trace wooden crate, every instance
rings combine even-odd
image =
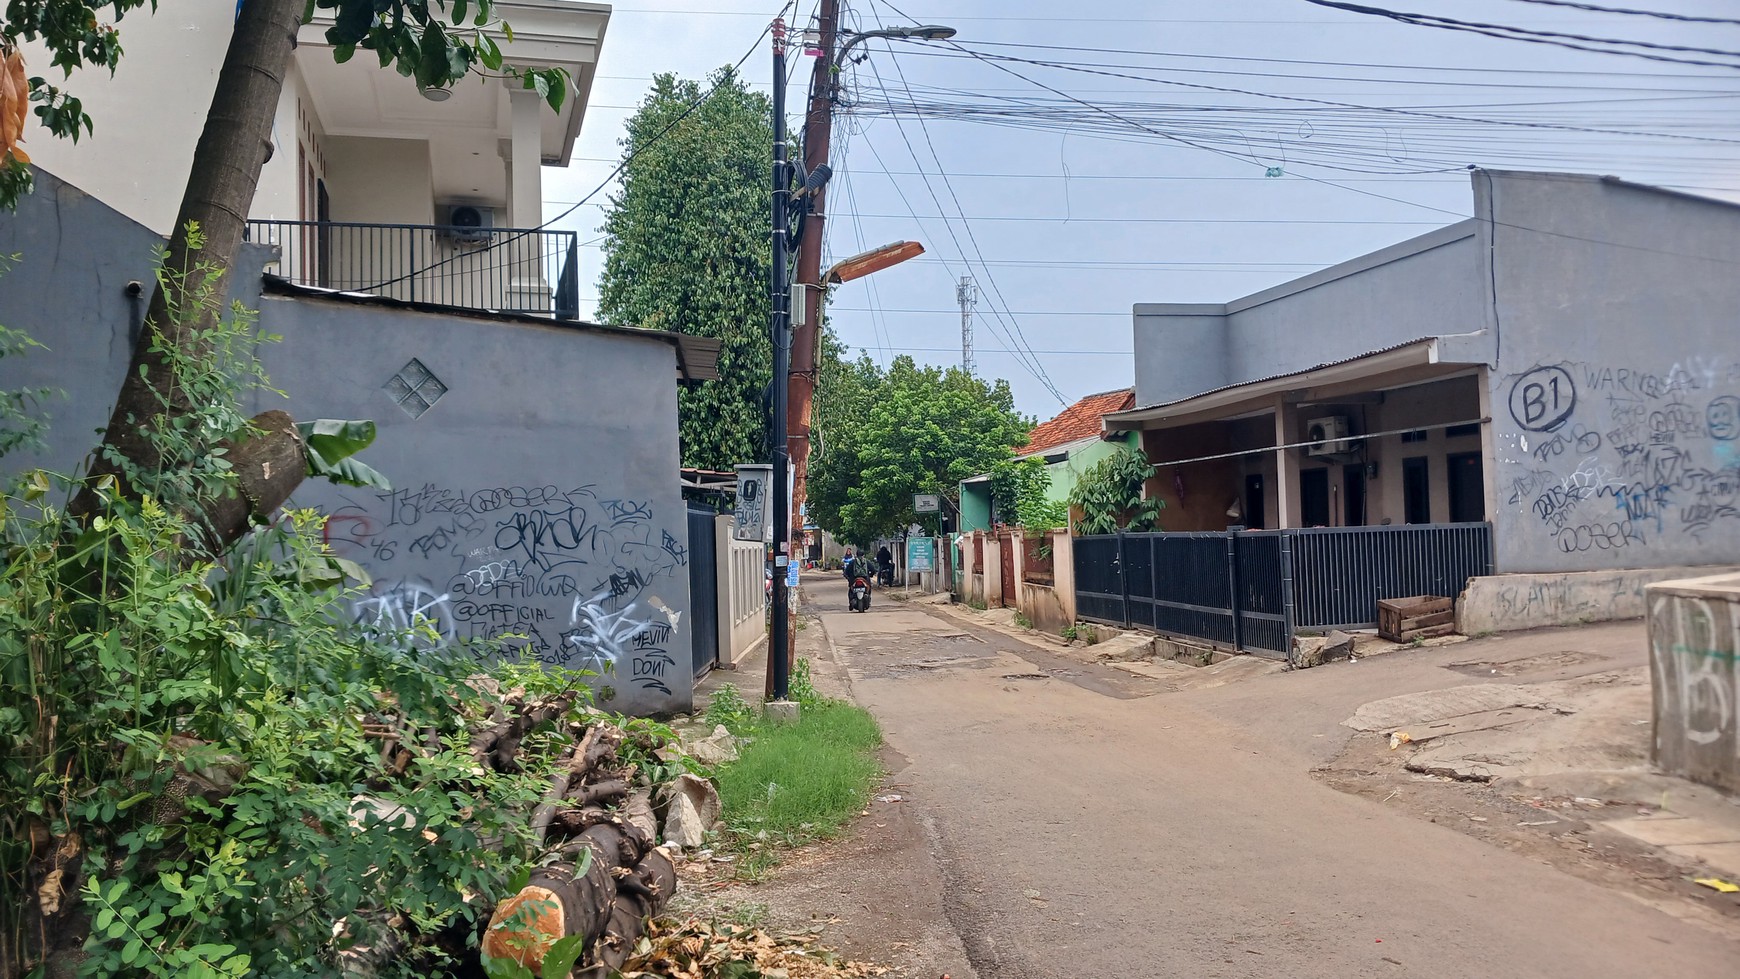
[[[1454,599],[1437,596],[1415,596],[1381,600],[1378,604],[1378,632],[1382,638],[1396,642],[1410,642],[1417,639],[1446,635],[1454,633]]]

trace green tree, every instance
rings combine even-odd
[[[855,480],[858,457],[871,409],[884,384],[885,375],[866,354],[854,360],[846,360],[833,330],[823,327],[818,354],[818,381],[812,407],[811,448],[807,478],[807,516],[836,537],[844,537],[839,513]]]
[[[1007,381],[986,382],[954,368],[920,367],[909,356],[897,358],[883,374],[865,357],[841,371],[857,389],[830,393],[836,414],[828,418],[821,457],[812,464],[809,500],[813,519],[841,539],[862,542],[893,533],[913,520],[912,495],[918,493],[938,493],[957,503],[959,480],[988,471],[1011,457],[1013,448],[1023,443],[1033,421],[1016,413]],[[840,374],[824,373],[824,383]]]
[[[600,282],[599,316],[604,321],[720,339],[719,378],[679,392],[680,432],[683,465],[722,470],[765,457],[773,356],[767,330],[772,257],[767,239],[772,107],[768,97],[750,91],[731,69],[723,69],[706,85],[661,73],[626,127],[621,191],[613,196],[605,224],[605,260]],[[714,94],[693,109],[709,87]]]
[[[474,72],[507,72],[557,106],[565,99],[570,79],[557,69],[517,70],[507,66],[492,33],[511,37],[511,30],[497,19],[494,0],[248,0],[240,6],[200,138],[163,266],[173,274],[161,278],[85,487],[71,511],[86,518],[101,509],[95,485],[108,476],[119,479],[124,491],[133,491],[127,474],[163,468],[152,432],[176,426],[199,409],[175,383],[171,360],[204,358],[200,338],[211,335],[223,308],[198,299],[232,269],[261,171],[273,143],[272,129],[298,30],[318,9],[335,18],[326,35],[341,63],[363,49],[427,89],[446,87]],[[16,82],[19,41],[41,41],[65,77],[86,66],[114,69],[123,53],[119,29],[98,20],[99,11],[112,11],[117,21],[145,0],[8,0],[0,33],[0,63],[9,82],[0,86],[0,135],[16,128],[22,97],[36,103],[35,114],[53,135],[75,139],[95,126],[76,97],[39,76],[27,77],[23,97]],[[29,173],[12,149],[0,145],[0,206],[11,207],[29,187]],[[298,440],[292,429],[257,421],[253,435],[269,447]],[[264,513],[276,508],[300,480],[300,473],[274,484],[273,499],[251,500]],[[175,79],[165,78],[164,101],[172,102]],[[171,316],[171,310],[193,311],[193,316]]]
[[[995,520],[1021,526],[1031,535],[1068,525],[1068,502],[1050,499],[1052,476],[1042,458],[1007,460],[991,468],[991,493]]]

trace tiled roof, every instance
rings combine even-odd
[[[1052,419],[1034,428],[1029,434],[1029,444],[1016,450],[1022,455],[1031,455],[1045,452],[1099,435],[1102,429],[1101,418],[1107,413],[1128,410],[1134,406],[1134,388],[1123,388],[1117,390],[1089,395],[1079,400]]]

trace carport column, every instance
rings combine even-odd
[[[1493,421],[1493,396],[1490,385],[1489,367],[1481,366],[1478,372],[1478,413],[1482,421],[1480,426],[1485,520],[1496,525],[1499,512],[1498,501],[1498,448]],[[1497,561],[1497,553],[1495,548],[1492,555],[1495,565]]]
[[[514,87],[509,90],[511,116],[510,183],[510,224],[515,229],[532,229],[543,225],[541,191],[541,112],[545,106],[535,90]],[[544,277],[541,258],[542,235],[530,235],[512,241],[504,260],[511,262],[508,301],[516,310],[541,311],[551,308],[551,293]]]
[[[1300,526],[1301,516],[1299,493],[1299,452],[1293,449],[1276,448],[1277,487],[1277,526],[1281,528],[1295,528]],[[1277,399],[1275,411],[1275,443],[1277,447],[1285,446],[1297,440],[1299,428],[1297,407]]]

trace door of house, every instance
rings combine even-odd
[[[1307,527],[1326,527],[1330,525],[1329,472],[1327,468],[1302,469],[1299,474],[1301,525]]]
[[[1344,505],[1343,526],[1364,526],[1367,522],[1367,490],[1364,464],[1347,464],[1342,467],[1343,481],[1343,501]]]
[[[1430,485],[1429,459],[1423,456],[1403,458],[1403,479],[1404,519],[1407,524],[1425,524],[1431,522]]]
[[[317,231],[316,252],[317,283],[321,288],[330,287],[330,224],[331,220],[330,207],[330,197],[325,180],[317,178],[315,182],[316,192],[316,214],[315,219],[318,223]]]
[[[697,507],[688,511],[690,614],[693,676],[700,677],[716,664],[719,657],[718,629],[719,611],[717,583],[720,572],[714,528],[715,511]]]
[[[1252,529],[1260,529],[1265,527],[1265,502],[1264,479],[1261,473],[1246,475],[1245,481],[1243,525]]]
[[[1449,454],[1446,458],[1448,484],[1449,518],[1451,522],[1478,522],[1486,520],[1482,458],[1479,452]]]
[[[1017,603],[1014,564],[1014,551],[1019,542],[1016,534],[1012,531],[1005,531],[1002,536],[999,549],[1001,588],[1002,601],[1005,607],[1015,607]]]

